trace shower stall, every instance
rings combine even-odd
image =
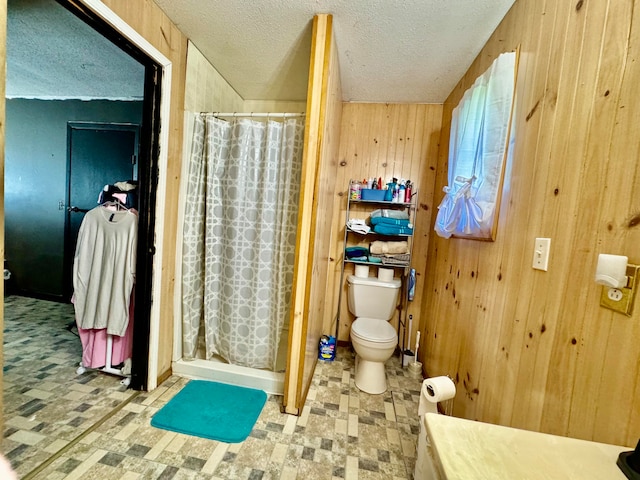
[[[289,313],[293,276],[304,130],[304,114],[274,114],[203,113],[186,115],[185,140],[179,215],[178,256],[176,311],[173,372],[179,375],[259,388],[271,393],[283,394],[287,353]]]

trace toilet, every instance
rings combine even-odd
[[[356,353],[355,374],[355,384],[361,391],[372,394],[381,394],[387,390],[385,363],[393,354],[397,345],[397,331],[388,323],[395,312],[401,285],[401,281],[397,279],[382,280],[374,277],[363,278],[350,274],[347,278],[348,290],[348,307],[350,312],[356,316],[356,320],[352,323],[350,336],[353,347]]]

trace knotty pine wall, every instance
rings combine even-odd
[[[421,315],[420,308],[425,279],[426,257],[428,248],[430,227],[433,208],[433,191],[441,127],[442,105],[413,104],[344,103],[340,133],[339,164],[337,172],[333,212],[333,238],[330,257],[333,271],[327,291],[332,307],[326,310],[325,324],[335,332],[335,320],[338,310],[339,291],[342,287],[338,340],[349,341],[350,324],[356,319],[348,310],[347,302],[346,275],[353,274],[353,264],[345,265],[345,282],[340,286],[341,263],[344,249],[344,236],[347,195],[350,179],[362,179],[374,176],[386,180],[392,177],[411,179],[418,190],[419,205],[416,215],[412,266],[416,269],[417,279],[414,301],[409,303],[408,312],[413,315],[413,331],[410,337],[414,343]],[[392,324],[398,328],[397,314],[392,320]],[[376,268],[372,266],[370,272],[372,276],[376,274]],[[397,268],[396,277],[401,272]]]
[[[520,47],[514,158],[507,168],[496,242],[492,243],[459,239],[446,240],[433,235],[428,248],[427,283],[421,311],[422,360],[429,375],[449,375],[458,383],[453,415],[499,424],[608,443],[635,446],[640,434],[640,304],[630,318],[599,306],[600,287],[593,281],[598,253],[626,254],[632,263],[640,263],[640,94],[640,1],[518,0],[445,103],[436,182],[436,204],[440,202],[446,179],[450,114],[463,93],[499,53]],[[535,237],[551,237],[551,252],[548,272],[531,269]]]

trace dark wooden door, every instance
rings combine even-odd
[[[72,274],[73,258],[79,229],[85,213],[98,205],[99,194],[103,187],[120,181],[137,180],[137,162],[139,129],[138,125],[84,123],[70,122],[68,128],[67,210],[65,228],[64,277],[65,296],[71,297],[72,289]]]

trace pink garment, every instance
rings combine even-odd
[[[127,198],[127,194],[125,193],[113,193],[112,195],[116,200],[120,201],[123,205],[126,204]]]
[[[83,352],[82,359],[82,366],[89,368],[101,368],[106,366],[107,350],[107,333],[106,329],[83,329],[78,326],[78,331],[80,338]],[[111,366],[115,366],[120,364],[132,357],[133,337],[134,301],[134,297],[135,287],[132,293],[129,314],[129,320],[125,335],[121,337],[116,335],[112,335],[112,349]]]

